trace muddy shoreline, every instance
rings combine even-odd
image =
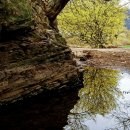
[[[73,53],[74,53],[75,57],[75,59],[77,62],[79,66],[92,66],[100,68],[106,68],[122,70],[123,69],[128,69],[129,71],[130,67],[130,49],[122,49],[118,48],[110,49],[93,49],[77,48],[71,48]]]

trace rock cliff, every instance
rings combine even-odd
[[[16,101],[25,97],[30,97],[31,95],[35,95],[45,90],[56,89],[66,87],[67,84],[78,84],[79,80],[78,73],[79,73],[76,67],[70,50],[66,44],[65,40],[59,33],[57,27],[56,17],[66,4],[67,4],[68,0],[36,0],[16,0],[18,1],[10,0],[6,1],[4,0],[0,0],[0,104]]]

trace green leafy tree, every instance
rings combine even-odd
[[[106,45],[113,44],[113,40],[117,39],[118,35],[123,31],[124,27],[124,21],[126,17],[125,13],[126,9],[125,9],[119,5],[119,0],[113,0],[109,1],[99,0],[74,0],[76,1],[71,1],[61,14],[58,19],[59,26],[61,33],[63,33],[65,37],[72,37],[76,36],[80,38],[80,40],[84,43],[86,43],[93,47],[104,48]]]

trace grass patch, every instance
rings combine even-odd
[[[125,45],[123,46],[120,47],[123,48],[130,49],[130,45]]]

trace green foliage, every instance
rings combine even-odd
[[[126,46],[122,46],[122,48],[130,49],[130,45],[124,45]]]
[[[76,1],[70,3],[64,10],[58,18],[59,26],[61,33],[63,33],[65,37],[69,37],[78,36],[81,40],[84,44],[84,42],[92,46],[93,47],[104,47],[109,44],[113,44],[113,40],[117,39],[118,35],[121,33],[124,28],[124,21],[126,17],[125,13],[126,9],[122,8],[119,6],[119,2],[118,0],[114,0],[107,2],[106,2],[103,0],[95,0],[97,1],[89,0],[74,0]]]
[[[78,36],[75,36],[71,37],[67,37],[66,40],[69,45],[69,46],[74,47],[85,47],[90,48],[90,46],[89,45],[84,43]]]
[[[3,14],[1,15],[3,15],[0,21],[4,22],[2,24],[6,26],[10,25],[11,24],[19,24],[19,22],[22,22],[26,24],[25,21],[27,22],[31,21],[32,17],[32,13],[31,6],[30,6],[28,1],[26,0],[7,0],[9,1],[4,1],[2,4],[3,7],[1,8],[5,11],[1,13]]]
[[[124,30],[120,35],[117,40],[114,40],[114,44],[119,45],[117,46],[122,47],[125,46],[130,45],[130,30],[124,29]]]

